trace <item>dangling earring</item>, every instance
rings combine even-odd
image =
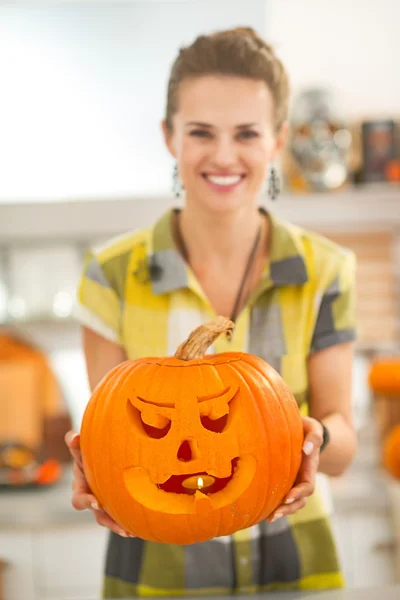
[[[179,175],[178,166],[176,162],[173,169],[173,185],[172,190],[174,194],[175,198],[179,199],[181,197],[183,188]]]
[[[268,195],[271,200],[274,201],[277,199],[280,193],[280,180],[276,169],[273,164],[270,168],[270,173],[268,181]]]

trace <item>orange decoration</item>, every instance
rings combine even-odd
[[[91,489],[103,507],[123,529],[143,539],[164,543],[190,544],[233,533],[267,518],[280,504],[293,485],[301,462],[303,435],[302,421],[295,398],[278,373],[261,359],[246,353],[230,352],[205,356],[207,349],[221,333],[230,334],[234,325],[228,318],[219,318],[194,330],[173,357],[129,360],[111,370],[96,387],[88,404],[82,423],[81,442],[84,470]]]
[[[400,181],[400,159],[394,159],[390,161],[389,161],[385,169],[385,172],[387,180],[392,183],[399,183]]]
[[[374,392],[390,395],[398,395],[400,392],[400,358],[383,358],[379,359],[376,359],[372,364],[369,374],[369,383]]]
[[[386,469],[396,478],[400,479],[400,424],[391,429],[386,438],[384,442],[383,453],[383,462]]]

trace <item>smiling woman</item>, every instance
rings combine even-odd
[[[350,463],[356,447],[350,407],[354,324],[354,255],[317,235],[282,221],[258,206],[268,171],[285,141],[289,89],[286,71],[271,47],[251,29],[240,28],[200,37],[180,52],[171,70],[163,132],[167,148],[176,160],[176,172],[185,190],[184,208],[168,210],[151,228],[126,234],[88,253],[78,292],[77,314],[83,325],[84,350],[92,389],[103,380],[88,407],[89,417],[81,432],[89,482],[83,471],[79,437],[67,439],[76,462],[73,504],[77,509],[92,508],[98,523],[112,530],[107,554],[104,598],[253,592],[269,589],[342,587],[344,583],[326,508],[316,479],[317,471],[339,475]],[[185,354],[188,346],[179,347],[192,331],[218,315],[230,316],[236,326],[229,337],[210,338],[210,358]],[[298,412],[291,419],[283,418],[286,402]],[[137,366],[124,382],[130,364],[120,366],[128,357]],[[155,538],[182,544],[156,543]],[[305,441],[299,457],[300,435]],[[278,383],[282,378],[290,396]],[[268,363],[267,372],[256,365]],[[169,358],[178,348],[178,358]]]

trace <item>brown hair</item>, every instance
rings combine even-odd
[[[172,67],[168,85],[167,102],[165,121],[167,129],[172,130],[172,118],[178,109],[178,93],[180,84],[186,79],[208,75],[229,75],[264,81],[272,94],[274,105],[274,120],[275,130],[279,131],[287,117],[289,97],[289,82],[287,72],[271,46],[266,43],[252,28],[240,27],[218,32],[209,35],[199,36],[191,45],[181,49]]]

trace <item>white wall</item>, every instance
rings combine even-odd
[[[394,0],[180,0],[128,0],[122,1],[68,0],[0,2],[0,166],[0,202],[37,199],[54,201],[59,198],[166,193],[170,190],[172,162],[164,149],[159,127],[164,109],[167,74],[177,48],[202,31],[242,24],[253,26],[274,44],[288,67],[295,90],[307,85],[331,85],[338,95],[346,115],[351,119],[381,116],[400,116],[400,94],[399,60],[400,52],[400,0]]]
[[[365,117],[373,118],[383,116],[400,118],[400,78],[399,74],[400,40],[400,0],[274,0],[270,0],[267,17],[267,29],[270,38],[289,70],[294,90],[310,85],[321,84],[331,86],[337,94],[346,116],[356,120]]]
[[[245,24],[252,26],[264,35],[266,24],[266,0],[141,0],[100,2],[93,0],[16,2],[0,5],[0,166],[0,200],[32,199],[53,200],[70,197],[111,196],[169,192],[172,184],[172,163],[162,141],[160,123],[164,114],[167,76],[178,47],[189,42],[200,33]]]

